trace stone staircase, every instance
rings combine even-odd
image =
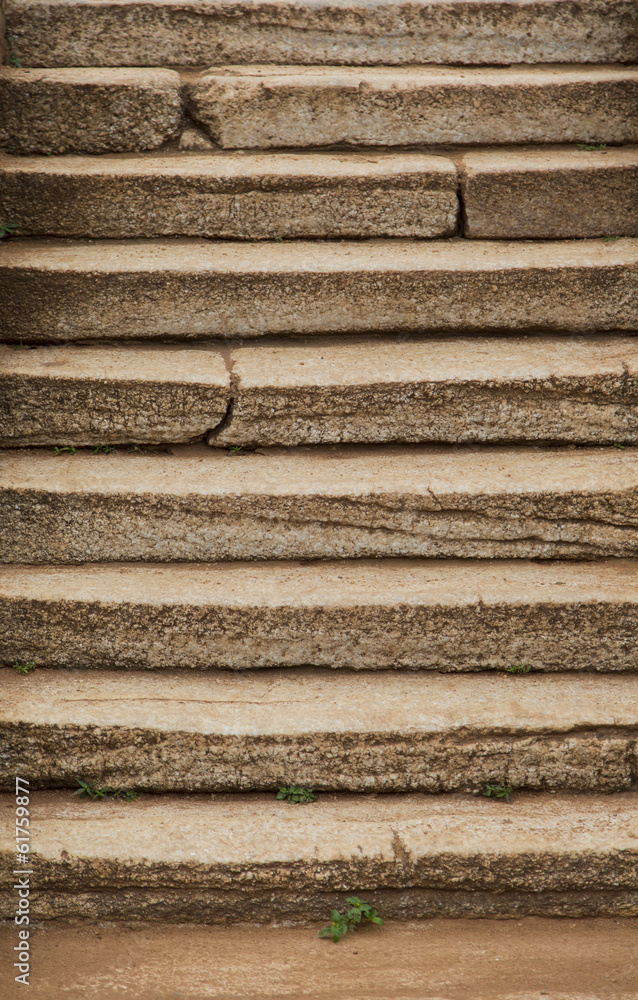
[[[353,892],[371,900],[391,920],[482,917],[533,918],[579,917],[586,938],[615,953],[609,921],[638,916],[638,346],[638,9],[632,0],[331,0],[129,0],[5,0],[6,52],[0,75],[0,224],[17,230],[0,244],[0,517],[1,807],[4,814],[2,916],[12,919],[14,777],[30,781],[34,916],[46,951],[57,921],[165,922],[172,964],[130,995],[143,1000],[335,997],[298,979],[230,987],[186,976],[179,923],[228,924],[241,950],[253,933],[234,924],[322,921]],[[587,948],[581,973],[566,986],[549,958],[555,1000],[636,1000],[638,971],[604,993]],[[372,1000],[424,1000],[423,981],[388,979],[374,961],[361,981]],[[71,987],[61,971],[45,999],[121,996],[120,986],[99,978]],[[417,941],[469,941],[463,919],[457,925],[404,925]],[[71,796],[78,779],[139,794],[136,800],[84,801]],[[549,991],[517,992],[483,972],[477,1000],[533,1000]],[[280,784],[312,786],[319,799],[303,808],[274,798]],[[473,980],[462,977],[426,997],[466,999]],[[56,948],[71,958],[86,931],[63,929]],[[326,989],[354,998],[353,972],[337,985],[324,970]],[[510,803],[482,796],[486,784],[513,787]],[[523,957],[523,944],[503,923],[499,937]],[[376,949],[386,930],[360,936]],[[303,959],[297,931],[289,930],[290,947]],[[15,664],[36,663],[36,672],[21,677]]]

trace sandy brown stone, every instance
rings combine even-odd
[[[0,671],[3,699],[0,711],[0,736],[3,747],[0,782],[7,791],[13,789],[16,773],[29,780],[33,788],[76,787],[78,776],[104,787],[158,791],[272,790],[281,785],[298,784],[318,790],[421,792],[480,790],[489,782],[521,788],[617,791],[630,788],[638,775],[638,677],[441,675],[433,674],[345,674],[307,669],[303,671],[270,671],[247,677],[222,674],[157,673],[36,670],[27,680],[11,670]]]
[[[133,906],[140,918],[161,919],[168,909],[183,919],[216,922],[284,917],[314,919],[324,915],[327,900],[341,892],[375,893],[388,916],[416,917],[432,914],[432,903],[445,913],[467,909],[475,915],[511,912],[509,894],[521,896],[519,914],[558,911],[552,895],[570,897],[572,916],[588,906],[600,913],[638,914],[638,799],[635,794],[542,796],[521,794],[509,805],[480,798],[403,796],[375,797],[324,796],[304,809],[274,800],[274,796],[150,797],[133,803],[80,801],[69,793],[41,792],[31,796],[31,856],[38,872],[38,892],[32,896],[32,917],[77,916],[106,919],[129,915]],[[14,795],[5,795],[1,804],[6,818],[0,843],[0,869],[5,887],[15,864]],[[12,915],[15,904],[7,888],[1,898],[2,915]]]
[[[400,341],[387,339],[323,341],[308,346],[261,344],[232,351],[233,381],[233,412],[223,428],[208,435],[211,446],[243,445],[248,446],[375,442],[567,441],[599,444],[638,440],[638,342],[632,337],[557,338],[536,335],[524,338],[455,338]]]
[[[557,67],[480,69],[447,67],[317,68],[250,66],[210,69],[188,87],[189,112],[223,148],[251,148],[324,146],[334,144],[394,146],[446,143],[462,145],[536,143],[625,143],[638,141],[638,68],[607,67]]]
[[[302,563],[240,563],[158,566],[125,565],[0,567],[0,662],[7,665],[32,660],[41,666],[148,668],[244,668],[317,665],[352,669],[409,667],[453,671],[500,668],[522,663],[539,670],[636,671],[638,664],[635,636],[638,625],[638,563],[616,559],[600,563],[549,563],[390,559]]]
[[[118,65],[207,65],[233,62],[394,64],[415,63],[543,63],[638,62],[638,17],[633,0],[553,0],[542,2],[490,0],[427,0],[407,2],[289,2],[282,0],[251,2],[156,0],[152,3],[71,0],[7,0],[8,30],[14,34],[16,51],[25,66]]]
[[[452,451],[443,447],[284,449],[235,455],[200,446],[175,448],[172,455],[119,452],[108,454],[13,451],[3,456],[0,465],[0,560],[7,563],[74,563],[142,560],[152,562],[238,560],[366,558],[377,557],[595,559],[610,557],[638,557],[638,450],[609,448],[580,450],[509,448]]]
[[[519,243],[472,241],[297,242],[240,244],[185,240],[107,243],[11,241],[0,254],[0,309],[6,338],[47,341],[102,338],[237,336],[255,337],[267,333],[405,332],[450,331],[471,332],[505,331],[594,332],[638,329],[638,240]]]
[[[471,238],[560,238],[638,236],[638,147],[585,149],[538,150],[531,148],[513,151],[497,150],[466,153],[461,160],[461,186],[465,218],[464,233]]]
[[[92,237],[208,236],[250,240],[283,237],[441,237],[455,234],[458,214],[457,175],[453,162],[445,158],[414,153],[378,154],[208,154],[120,157],[0,158],[0,218],[14,220],[20,234]]]
[[[139,68],[79,69],[21,69],[0,67],[0,147],[4,152],[21,154],[82,152],[91,153],[153,149],[176,137],[180,129],[182,116],[179,75],[169,70]],[[67,206],[59,205],[60,213],[67,211]]]
[[[221,353],[210,350],[144,347],[43,347],[33,350],[0,345],[0,445],[97,445],[121,443],[155,443],[185,441],[200,437],[221,422],[226,412],[229,395],[229,375]]]
[[[467,1000],[468,996],[489,1000],[512,1000],[512,996],[532,998],[547,996],[572,1000],[635,1000],[637,923],[633,918],[584,918],[577,921],[530,917],[513,920],[468,919],[385,922],[383,929],[359,930],[340,941],[337,961],[331,942],[318,939],[317,932],[325,924],[327,911],[311,926],[243,926],[152,924],[111,924],[68,926],[51,920],[31,929],[32,971],[28,995],[33,1000],[118,1000],[126,991],[137,1000],[227,1000],[234,993],[256,1000],[356,1000],[363,995],[371,1000],[424,1000],[435,996],[453,1000]],[[0,932],[0,953],[8,968],[14,960],[15,928],[9,923]],[[24,987],[7,985],[6,1000],[22,1000]]]

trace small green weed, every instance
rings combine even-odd
[[[601,240],[605,242],[611,242],[616,241],[620,238],[619,236],[605,235],[601,235]]]
[[[2,223],[0,226],[0,239],[6,239],[14,235],[17,230],[17,225],[9,223]]]
[[[18,37],[14,34],[9,34],[7,37],[8,59],[8,65],[18,68],[21,68],[21,63],[18,55],[16,43]]]
[[[484,797],[488,797],[509,802],[511,802],[512,786],[506,785],[498,785],[486,784],[482,794]]]
[[[92,454],[96,455],[99,454],[111,454],[115,450],[113,446],[103,445],[92,446]]]
[[[54,454],[58,455],[66,453],[74,455],[76,451],[75,447],[71,446],[54,446]]]
[[[588,151],[600,151],[598,152],[606,151],[607,147],[606,143],[594,144],[580,143],[576,145],[578,149]]]
[[[19,340],[18,343],[13,345],[13,350],[28,350],[30,345],[24,344],[22,340]]]
[[[506,668],[506,672],[513,674],[526,674],[530,672],[531,666],[523,664],[512,664]]]
[[[12,665],[16,672],[22,675],[27,675],[37,667],[34,661],[29,661],[25,663],[21,663],[17,661]]]
[[[282,236],[278,236],[274,237],[274,239],[275,241],[280,242],[284,239],[283,238]]]
[[[276,795],[277,800],[286,800],[292,803],[301,804],[307,804],[316,800],[316,796],[313,789],[309,789],[298,786],[281,786]]]
[[[613,446],[613,447],[617,449],[623,450],[625,449],[625,445],[621,443],[615,442],[614,441]]]
[[[242,447],[243,446],[240,445],[236,446],[232,446],[228,448],[228,454],[231,455],[237,455],[242,454]]]
[[[135,800],[137,794],[133,791],[118,789],[114,789],[109,786],[99,787],[96,785],[92,785],[77,778],[79,787],[74,793],[81,798],[87,797],[94,801],[107,798],[122,799],[128,802]]]
[[[370,904],[355,897],[348,897],[346,901],[349,907],[343,913],[335,909],[331,911],[331,924],[319,930],[319,937],[324,938],[330,937],[336,943],[349,931],[354,931],[359,924],[365,922],[379,925],[383,925],[383,920],[379,917],[376,909]]]

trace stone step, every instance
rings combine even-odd
[[[391,332],[600,332],[638,329],[638,240],[519,243],[456,240],[428,242],[392,241],[368,242],[212,243],[204,239],[159,241],[79,242],[14,240],[2,249],[0,268],[0,307],[6,339],[49,342],[108,338],[227,337],[279,334]]]
[[[483,1000],[542,1000],[543,996],[564,1000],[635,1000],[636,969],[632,957],[638,945],[638,928],[635,918],[581,918],[577,921],[532,917],[510,920],[446,918],[428,921],[386,921],[382,930],[361,928],[340,941],[336,955],[331,941],[320,940],[316,934],[329,918],[326,910],[318,922],[304,926],[256,925],[228,926],[197,924],[67,924],[50,920],[30,928],[32,967],[28,997],[32,1000],[115,1000],[123,994],[138,1000],[330,1000],[358,1000],[362,995],[371,1000],[465,1000],[466,996]],[[16,927],[10,922],[0,932],[0,954],[9,969],[15,959]],[[6,988],[5,1000],[21,1000],[25,990],[21,983]]]
[[[31,896],[31,918],[138,919],[220,923],[280,919],[320,920],[354,891],[363,898],[371,897],[384,917],[411,919],[433,916],[635,916],[638,912],[638,797],[633,793],[562,795],[518,794],[510,804],[469,796],[323,796],[305,808],[275,800],[275,795],[149,796],[133,803],[80,801],[67,791],[33,793],[30,803],[31,857],[37,868],[37,892]],[[15,867],[15,794],[2,796],[3,827],[0,860],[4,888],[0,897],[2,917],[13,917],[16,905],[12,871]]]
[[[257,240],[291,237],[448,237],[456,232],[459,210],[456,167],[448,158],[417,153],[369,153],[256,154],[194,153],[150,156],[58,157],[0,157],[0,218],[14,221],[21,235],[42,235],[119,238],[181,235]]]
[[[181,130],[183,114],[179,74],[169,70],[140,68],[22,69],[0,66],[0,149],[19,154],[82,152],[91,153],[153,149],[178,136]],[[60,205],[60,213],[67,211],[69,206]]]
[[[5,453],[0,464],[0,561],[7,563],[74,563],[126,561],[185,562],[405,557],[432,558],[596,559],[614,557],[638,557],[638,449],[597,448],[578,450],[527,448],[450,449],[436,446],[381,448],[360,447],[285,449],[236,455],[200,446],[174,448],[171,455],[67,453],[28,450]]]
[[[464,233],[471,238],[523,238],[530,239],[638,236],[638,146],[583,149],[546,147],[500,148],[446,156],[411,152],[323,153],[197,153],[88,157],[0,157],[0,218],[12,221],[21,236],[128,238],[172,236],[202,236],[248,240],[314,237],[448,237],[457,231],[460,193],[464,208]]]
[[[255,148],[325,146],[334,144],[396,146],[430,144],[607,143],[638,142],[638,67],[601,66],[520,68],[390,67],[374,68],[238,66],[211,69],[189,83],[188,106],[192,116],[222,148]]]
[[[323,666],[353,669],[416,668],[449,671],[500,669],[522,664],[538,670],[638,671],[638,563],[618,559],[596,563],[551,563],[394,559],[295,563],[242,563],[174,565],[0,566],[0,664],[31,661],[48,667],[135,668],[232,668]]]
[[[126,443],[178,443],[208,435],[209,444],[220,447],[341,443],[517,441],[558,441],[595,444],[638,443],[638,343],[634,337],[550,337],[540,335],[523,338],[375,339],[347,341],[321,337],[317,343],[268,343],[224,351],[217,346],[58,346],[24,350],[0,345],[0,445],[110,445]]]
[[[6,18],[13,56],[25,66],[205,65],[244,62],[316,64],[325,63],[352,64],[455,63],[469,64],[638,62],[638,15],[632,0],[544,0],[540,2],[491,0],[406,0],[400,3],[379,0],[373,4],[270,0],[257,4],[243,0],[230,6],[222,0],[195,3],[176,0],[120,4],[115,0],[94,0],[88,5],[80,0],[7,0]]]
[[[461,163],[461,188],[464,210],[464,234],[471,238],[508,238],[540,239],[606,236],[638,236],[638,147],[544,150],[528,147],[522,150],[497,149],[464,153]]]
[[[102,787],[155,791],[197,791],[274,790],[283,785],[299,785],[321,790],[406,792],[482,791],[486,783],[533,789],[618,791],[631,788],[638,775],[638,676],[528,676],[349,673],[311,669],[266,671],[251,677],[223,674],[69,671],[37,671],[26,680],[10,669],[0,671],[2,689],[0,784],[11,790],[17,773],[34,788],[77,787],[78,777]]]

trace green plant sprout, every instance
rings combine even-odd
[[[276,795],[276,800],[286,800],[293,803],[300,804],[306,804],[317,800],[313,790],[297,786],[281,786]]]
[[[348,907],[343,913],[335,909],[331,910],[331,924],[319,930],[319,937],[324,938],[330,937],[336,943],[349,931],[354,931],[359,924],[365,922],[383,926],[383,920],[379,917],[376,909],[370,904],[355,897],[348,897],[346,901]]]
[[[228,454],[231,455],[237,455],[242,453],[242,448],[241,444],[236,446],[230,446],[228,449]]]
[[[17,225],[9,223],[0,223],[0,239],[6,239],[14,235],[17,229]]]
[[[616,241],[620,238],[619,236],[607,235],[601,235],[601,240],[605,242],[611,242]]]
[[[598,152],[606,151],[607,147],[607,143],[594,144],[582,143],[578,143],[576,147],[580,150],[591,151],[600,151]]]
[[[29,661],[25,663],[21,663],[17,661],[13,664],[13,668],[18,673],[22,675],[27,675],[36,668],[35,661]]]
[[[71,446],[54,446],[54,454],[58,455],[66,453],[74,455],[76,451],[75,447]]]
[[[526,674],[530,672],[531,666],[523,664],[512,664],[506,668],[506,672],[513,674]]]
[[[511,802],[512,786],[506,785],[498,785],[486,784],[482,794],[483,796],[509,802]]]
[[[113,446],[103,445],[97,445],[92,447],[92,452],[94,455],[101,454],[110,454],[115,450]]]
[[[617,442],[613,442],[613,447],[617,449],[624,450],[625,446],[624,444]]]
[[[17,68],[21,68],[21,64],[16,47],[17,37],[15,34],[7,34],[8,61],[9,65]]]
[[[94,801],[107,798],[122,799],[128,802],[134,801],[136,797],[136,793],[130,790],[114,789],[109,786],[105,786],[101,787],[87,783],[77,778],[79,788],[73,793],[82,798],[87,797]]]

